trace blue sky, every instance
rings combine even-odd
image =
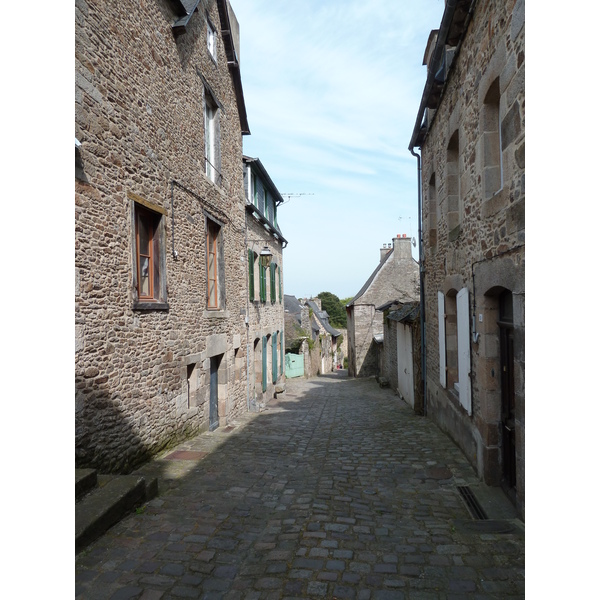
[[[281,193],[303,194],[292,197],[279,209],[278,222],[289,243],[284,252],[285,293],[301,297],[328,291],[342,298],[354,296],[378,264],[380,248],[399,233],[417,238],[417,161],[407,150],[427,73],[422,61],[429,32],[439,26],[444,8],[443,0],[398,0],[392,3],[381,0],[230,0],[240,26],[241,45],[240,64],[251,135],[244,137],[244,153],[260,159]]]

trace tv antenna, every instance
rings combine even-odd
[[[297,197],[307,195],[314,195],[314,193],[280,193],[280,194],[282,198],[287,198],[284,200],[284,204],[285,203],[289,202],[293,197]]]

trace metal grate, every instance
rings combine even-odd
[[[457,489],[473,518],[477,520],[487,520],[488,518],[484,510],[479,503],[472,491],[468,486],[457,486]]]

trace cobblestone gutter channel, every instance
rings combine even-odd
[[[159,475],[160,496],[123,521],[76,558],[76,597],[84,599],[118,598],[163,599],[187,598],[265,600],[301,598],[380,599],[524,598],[524,528],[499,498],[500,491],[483,489],[463,455],[428,419],[416,416],[390,389],[381,389],[373,379],[353,380],[335,374],[308,380],[301,378],[288,381],[286,394],[271,402],[263,413],[241,417],[229,430],[203,434],[169,452],[189,453],[157,460],[140,470]],[[464,485],[476,490],[489,519],[475,522],[456,489]]]

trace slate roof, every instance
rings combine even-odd
[[[401,308],[390,312],[387,317],[390,320],[398,322],[416,322],[419,318],[419,314],[420,308],[418,302],[413,302],[404,304]]]
[[[329,323],[329,316],[327,312],[319,309],[317,304],[310,300],[305,301],[313,311],[314,316],[315,316],[326,331],[334,337],[338,337],[341,332],[332,327]]]

